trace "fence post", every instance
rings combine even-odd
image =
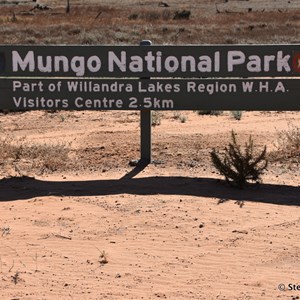
[[[140,163],[144,164],[148,164],[151,163],[151,128],[152,124],[151,117],[151,110],[141,110],[140,115],[140,128],[141,132],[140,139],[140,148],[141,154]],[[144,40],[140,42],[140,46],[151,46],[152,42],[148,40]],[[140,78],[143,79],[150,79],[148,78]]]

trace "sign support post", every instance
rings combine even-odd
[[[151,111],[149,110],[142,110],[140,114],[140,122],[141,138],[140,143],[141,141],[141,155],[140,162],[143,164],[147,164],[151,163]]]
[[[151,110],[141,110],[140,115],[140,128],[141,132],[140,139],[140,152],[141,157],[139,162],[142,164],[147,164],[151,163],[151,128],[152,124],[151,115]],[[149,40],[144,40],[140,42],[140,46],[151,46],[152,42]],[[143,79],[150,79],[148,78],[140,78]]]

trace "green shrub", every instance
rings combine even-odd
[[[261,182],[261,176],[266,168],[267,167],[266,152],[266,145],[263,150],[259,155],[254,149],[254,145],[251,135],[245,145],[244,151],[242,151],[241,146],[237,142],[236,138],[236,134],[232,130],[231,136],[232,142],[225,148],[225,152],[222,157],[215,149],[211,152],[211,156],[212,162],[214,166],[221,174],[225,176],[226,181],[233,185],[237,186],[241,188],[249,181],[257,182]]]

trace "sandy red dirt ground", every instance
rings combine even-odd
[[[130,160],[139,158],[139,114],[132,112],[28,112],[1,115],[1,134],[11,133],[16,137],[26,137],[31,143],[48,142],[70,142],[71,158],[65,171],[39,174],[37,170],[24,169],[20,175],[12,168],[3,169],[0,185],[0,299],[211,299],[299,299],[300,291],[289,289],[289,284],[299,284],[300,251],[299,170],[297,164],[271,163],[263,177],[263,184],[246,187],[242,190],[229,187],[211,165],[209,155],[212,148],[222,149],[230,139],[230,132],[233,128],[243,144],[251,133],[259,149],[266,144],[270,152],[275,146],[277,131],[288,128],[289,121],[299,125],[300,115],[296,112],[245,112],[239,122],[228,113],[220,116],[200,116],[193,112],[181,112],[188,120],[183,124],[170,112],[163,113],[161,125],[153,128],[153,158],[162,163],[148,165],[145,169],[137,170],[127,164]],[[286,285],[286,291],[279,291],[278,284]]]

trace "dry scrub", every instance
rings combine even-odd
[[[169,8],[160,7],[151,3],[137,3],[133,5],[127,1],[122,2],[122,6],[115,4],[99,4],[89,1],[84,4],[72,3],[71,12],[66,14],[64,4],[48,1],[53,9],[45,11],[32,10],[33,5],[17,5],[8,7],[4,6],[0,8],[0,44],[133,44],[137,44],[144,39],[151,39],[154,44],[189,44],[218,43],[222,44],[241,43],[293,43],[299,41],[299,9],[266,11],[259,9],[254,9],[250,12],[245,8],[238,9],[227,5],[226,9],[219,6],[217,11],[213,3],[201,3],[196,4],[186,2],[184,6],[173,3]],[[187,19],[174,19],[175,14],[185,11],[192,12]]]
[[[35,173],[39,173],[52,172],[65,169],[68,163],[69,155],[69,149],[66,144],[60,143],[54,144],[50,143],[38,144],[32,144],[27,141],[26,138],[17,138],[11,135],[8,135],[0,139],[0,170],[6,172],[11,169],[19,175],[22,175],[34,172]]]
[[[267,166],[266,153],[266,145],[263,150],[264,151],[258,153],[251,136],[250,137],[243,150],[238,143],[236,138],[236,134],[232,130],[231,137],[231,141],[225,149],[225,153],[221,155],[214,149],[211,153],[212,162],[214,166],[221,174],[225,176],[226,181],[232,185],[242,188],[248,181],[252,181],[257,183],[262,181],[261,178],[262,175]]]
[[[300,163],[300,127],[292,123],[288,123],[288,129],[279,131],[277,133],[276,150],[271,153],[270,157],[272,161],[285,161],[289,160],[291,162]]]

